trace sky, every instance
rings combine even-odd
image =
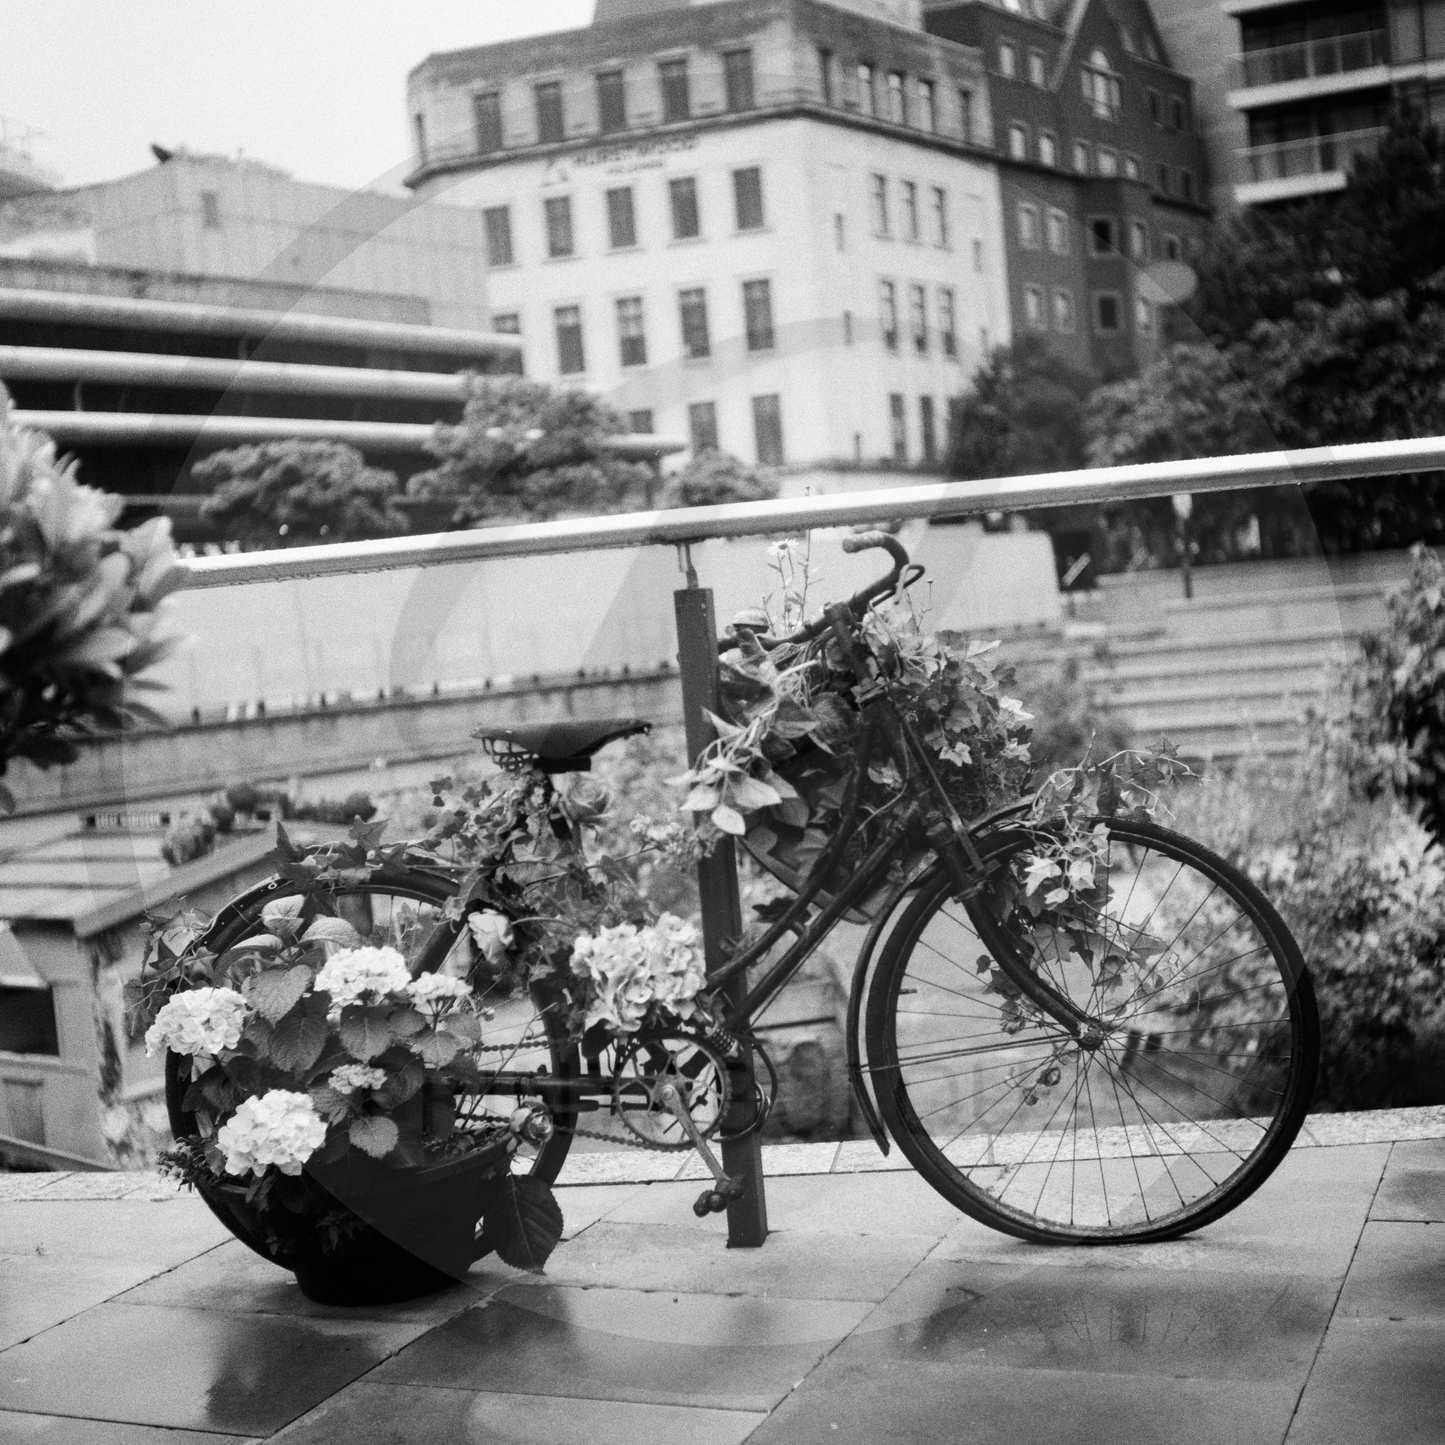
[[[43,133],[29,143],[34,160],[61,173],[63,184],[75,185],[128,174],[153,165],[150,143],[266,160],[302,179],[353,188],[379,184],[395,190],[409,152],[405,86],[407,72],[429,53],[587,25],[595,0],[250,0],[222,5],[210,0],[0,0],[0,117]]]

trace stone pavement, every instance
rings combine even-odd
[[[765,1151],[772,1236],[761,1250],[727,1250],[722,1218],[694,1219],[692,1166],[642,1155],[576,1155],[559,1191],[569,1236],[538,1279],[485,1259],[452,1291],[405,1305],[345,1310],[306,1302],[288,1275],[233,1241],[198,1201],[144,1175],[0,1175],[0,1441],[80,1445],[214,1445],[264,1439],[296,1445],[507,1442],[511,1445],[790,1445],[928,1441],[1206,1445],[1445,1442],[1445,1109],[1312,1118],[1307,1136],[1253,1199],[1200,1234],[1169,1244],[1105,1250],[1039,1248],[1011,1240],[958,1215],[914,1175],[866,1145],[783,1146]]]

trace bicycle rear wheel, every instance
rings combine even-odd
[[[1304,1119],[1319,1059],[1319,1029],[1313,991],[1298,947],[1275,910],[1247,878],[1207,849],[1156,824],[1108,821],[1106,902],[1073,938],[1031,916],[1011,887],[1039,843],[1028,832],[1010,831],[985,840],[980,851],[999,868],[989,890],[965,907],[952,899],[952,882],[941,868],[924,882],[887,943],[868,997],[868,1060],[882,1116],[905,1155],[935,1188],[963,1211],[1001,1231],[1037,1242],[1086,1243],[1143,1242],[1173,1238],[1217,1219],[1252,1193],[1283,1158]],[[1020,998],[991,960],[1021,946],[1043,977],[1099,1023],[1095,1037],[1080,1044],[1054,1019]],[[1120,968],[1119,953],[1148,961]]]

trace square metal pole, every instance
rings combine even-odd
[[[716,736],[705,710],[719,711],[719,684],[713,592],[697,586],[688,560],[689,586],[674,593],[681,682],[688,756],[691,764]],[[698,876],[705,958],[709,974],[725,964],[724,941],[741,937],[742,926],[733,839],[725,837],[710,856],[699,861]],[[727,1205],[729,1247],[758,1247],[766,1240],[768,1230],[759,1136],[755,1132],[743,1139],[722,1144],[723,1165],[728,1174],[742,1179],[745,1190],[742,1198]],[[727,1121],[733,1128],[746,1121],[754,1097],[755,1081],[751,1051],[742,1064],[729,1073],[734,1102]],[[739,976],[724,990],[730,1002],[740,1003],[746,992],[746,980]]]

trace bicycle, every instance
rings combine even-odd
[[[1318,1064],[1320,1024],[1302,953],[1272,905],[1246,876],[1204,847],[1155,823],[1119,817],[1098,820],[1105,872],[1088,947],[1026,902],[1018,880],[1041,843],[1029,796],[963,822],[863,633],[867,611],[923,575],[894,537],[868,532],[844,545],[888,550],[894,565],[887,575],[783,638],[749,633],[763,649],[829,646],[858,679],[859,742],[846,766],[842,816],[831,842],[801,877],[754,850],[760,861],[794,885],[793,901],[769,912],[762,934],[709,977],[697,1022],[623,1037],[569,1034],[547,982],[502,981],[481,1000],[491,1008],[484,1081],[460,1113],[492,1118],[530,1100],[542,1114],[513,1167],[555,1182],[574,1137],[596,1134],[649,1148],[699,1150],[715,1178],[694,1209],[719,1210],[740,1193],[708,1146],[761,1128],[771,1101],[768,1087],[745,1099],[734,1087],[752,1051],[771,1069],[749,1026],[841,919],[871,919],[854,968],[846,1028],[850,1079],[868,1129],[886,1154],[892,1140],[929,1183],[964,1213],[1018,1238],[1045,1243],[1134,1243],[1168,1240],[1213,1222],[1254,1193],[1284,1157],[1304,1120]],[[433,860],[386,878],[336,886],[329,904],[366,939],[400,948],[414,973],[475,961],[476,942],[452,899],[459,872]],[[506,766],[530,770],[548,796],[557,775],[587,769],[602,747],[650,728],[642,719],[481,728],[475,734]],[[200,943],[219,955],[262,929],[261,909],[298,888],[277,876],[241,895],[218,914]],[[876,755],[891,760],[902,783],[892,806],[863,817],[861,783]],[[183,1106],[187,1061],[168,1057],[167,1098],[178,1138],[196,1128]],[[733,1007],[722,992],[793,938]],[[1109,967],[1121,954],[1151,960],[1131,986]]]

